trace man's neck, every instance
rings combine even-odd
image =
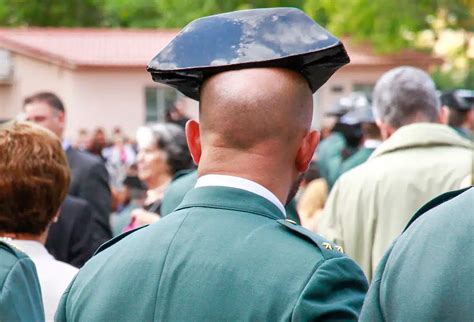
[[[268,200],[278,207],[282,213],[286,216],[286,212],[283,203],[269,190],[265,187],[251,180],[236,176],[225,175],[219,174],[206,174],[206,175],[199,177],[195,186],[196,188],[210,186],[215,186],[228,187],[240,189],[248,191],[258,195]]]
[[[276,163],[271,161],[266,158],[265,162],[262,162],[263,157],[232,157],[229,161],[223,160],[221,155],[219,162],[214,162],[214,160],[206,160],[206,158],[201,158],[198,168],[198,175],[202,176],[210,174],[225,175],[238,177],[252,181],[264,187],[273,193],[284,206],[286,203],[292,182],[292,178],[285,178],[285,173]]]

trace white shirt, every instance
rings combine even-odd
[[[63,140],[62,141],[62,147],[65,152],[70,146],[71,148],[71,145],[69,141],[65,139]]]
[[[30,240],[14,240],[16,239],[7,242],[9,242],[28,255],[35,264],[41,289],[46,321],[54,321],[54,315],[58,306],[61,296],[78,271],[78,269],[68,264],[58,261],[50,254],[49,254],[44,245],[39,242]]]
[[[263,186],[253,181],[239,177],[234,176],[224,175],[210,174],[199,177],[196,183],[195,188],[208,186],[219,186],[235,188],[245,190],[258,195],[268,200],[278,207],[282,213],[286,216],[286,212],[284,207],[280,200],[269,190]]]

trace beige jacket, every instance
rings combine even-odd
[[[403,230],[411,217],[421,206],[441,193],[459,188],[462,181],[471,171],[471,164],[473,156],[472,144],[448,127],[440,124],[418,123],[405,126],[399,129],[372,154],[368,161],[341,176],[331,191],[324,210],[317,224],[317,232],[338,244],[362,267],[369,281],[371,280],[378,262],[390,245]]]

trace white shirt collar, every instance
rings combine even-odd
[[[16,247],[21,251],[25,253],[34,261],[38,258],[42,258],[45,257],[49,258],[53,258],[51,254],[50,255],[43,244],[37,241],[31,240],[24,240],[12,239],[12,240],[8,242],[10,243]]]
[[[209,174],[199,177],[196,183],[195,188],[208,186],[219,186],[235,188],[245,190],[258,195],[268,200],[278,207],[282,213],[286,216],[286,212],[284,206],[276,196],[269,190],[263,186],[253,181],[239,177],[226,175]]]
[[[63,139],[62,142],[62,146],[64,151],[65,151],[71,146],[70,142],[66,139]]]

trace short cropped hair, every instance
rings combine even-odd
[[[38,102],[42,102],[46,103],[51,107],[56,110],[56,111],[65,113],[65,109],[63,104],[60,98],[55,94],[51,92],[39,92],[24,99],[23,106],[33,103]]]
[[[58,138],[51,132],[35,124],[27,122],[10,122],[0,126],[0,233],[25,233],[33,235],[39,235],[44,232],[55,216],[68,191],[70,180],[70,172],[65,154]]]
[[[387,72],[378,80],[374,89],[373,98],[373,110],[375,118],[398,129],[403,126],[416,122],[421,119],[427,122],[437,122],[440,108],[440,103],[436,91],[434,82],[428,74],[417,68],[407,66],[403,66],[391,70]]]
[[[170,169],[171,175],[174,175],[177,171],[188,169],[192,167],[192,159],[188,148],[184,130],[178,125],[171,123],[158,123],[156,124],[142,127],[138,129],[137,140],[140,146],[142,143],[142,138],[151,135],[154,145],[165,153],[167,157],[166,161]]]

